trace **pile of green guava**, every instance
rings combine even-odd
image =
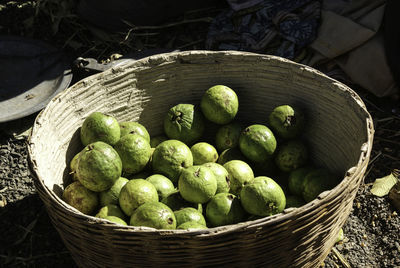
[[[203,229],[253,220],[281,213],[285,208],[301,206],[315,199],[322,192],[330,189],[338,183],[338,177],[330,172],[327,168],[315,166],[311,160],[309,147],[304,136],[307,120],[303,109],[287,104],[278,104],[265,114],[265,120],[249,124],[240,119],[240,109],[238,96],[234,90],[224,85],[216,85],[207,89],[198,103],[178,103],[168,109],[162,122],[164,132],[151,135],[142,122],[118,121],[114,116],[98,111],[89,114],[84,120],[80,128],[81,149],[68,164],[71,183],[64,188],[63,200],[82,213],[104,219],[110,224],[141,226],[159,229]]]

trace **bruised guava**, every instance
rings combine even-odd
[[[272,112],[269,114],[268,121],[269,125],[277,136],[284,139],[292,139],[300,136],[304,128],[304,114],[301,109],[294,106],[286,105],[281,105],[274,108]]]
[[[217,182],[214,173],[208,168],[204,166],[196,165],[187,168],[183,170],[179,178],[178,185],[179,191],[182,197],[189,202],[195,203],[199,203],[203,204],[207,202],[211,197],[215,195],[217,188]]]
[[[122,188],[129,180],[128,179],[123,177],[119,177],[114,183],[111,187],[111,188],[105,191],[100,192],[99,194],[100,200],[100,204],[101,206],[105,206],[111,204],[115,204],[116,206],[119,202],[119,195]]]
[[[240,200],[243,207],[249,214],[260,216],[269,216],[280,213],[285,209],[286,205],[286,198],[284,193],[281,187],[272,179],[268,177],[264,176],[260,176],[255,178],[250,182],[248,184],[244,185],[240,193]]]
[[[119,204],[122,210],[126,215],[131,216],[136,209],[143,204],[149,202],[154,202],[159,201],[157,190],[153,184],[143,179],[132,179],[124,185],[124,186],[121,190],[119,197]]]
[[[134,174],[139,172],[143,170],[146,166],[150,159],[152,152],[150,144],[143,136],[136,134],[126,134],[125,136],[121,137],[119,141],[113,146],[118,153],[122,161],[122,165],[123,171],[127,174]]]
[[[169,110],[167,114],[164,119],[164,131],[167,137],[170,139],[180,140],[181,141],[189,146],[196,142],[203,134],[205,127],[204,117],[199,109],[195,106],[191,104],[177,104]]]
[[[271,158],[275,151],[277,146],[277,142],[273,133],[266,125],[255,124],[245,128],[241,133],[239,140],[239,147],[244,156],[253,162],[260,163],[268,161]]]
[[[116,118],[112,116],[99,112],[93,112],[87,117],[85,119],[80,129],[80,137],[81,141],[84,146],[97,141],[102,141],[110,145],[114,145],[120,138],[120,127],[118,122]]]
[[[91,191],[83,186],[79,181],[75,181],[70,184],[64,189],[62,197],[64,201],[81,212],[88,215],[92,215],[96,210],[98,208],[99,202],[97,193]]]
[[[200,104],[201,110],[206,118],[210,121],[217,124],[227,124],[231,122],[235,117],[238,111],[239,105],[238,97],[234,90],[224,85],[215,85],[207,90],[203,95]]]
[[[219,152],[221,152],[227,149],[237,147],[239,143],[239,139],[242,129],[242,125],[237,122],[233,122],[228,124],[224,125],[219,128],[218,129],[215,136],[215,141],[216,147]]]
[[[120,157],[116,150],[110,145],[101,141],[97,141],[86,146],[80,154],[79,161],[77,162],[76,175],[81,184],[90,190],[97,192],[108,190],[122,174],[122,162]]]
[[[210,162],[216,162],[218,158],[218,153],[214,146],[208,143],[204,142],[198,142],[191,147],[191,151],[193,156],[193,164],[195,165],[199,165]]]
[[[228,176],[230,183],[230,192],[237,196],[239,195],[242,188],[242,187],[254,179],[254,173],[251,167],[245,162],[241,160],[231,160],[223,165],[223,166],[228,172],[229,176]]]
[[[216,194],[218,193],[225,192],[229,192],[230,188],[229,174],[227,170],[221,165],[217,163],[211,162],[203,164],[203,165],[209,168],[214,174],[217,181],[217,189]]]
[[[176,219],[174,214],[172,210],[166,205],[160,202],[147,202],[136,209],[132,215],[130,219],[130,226],[142,226],[149,227],[157,229],[176,229]]]
[[[193,165],[193,158],[192,153],[189,147],[184,143],[180,141],[176,140],[168,140],[159,144],[155,149],[152,156],[152,164],[153,172],[157,174],[161,174],[165,176],[171,180],[174,184],[178,182],[179,176],[182,170]]]
[[[136,134],[141,136],[144,138],[150,143],[150,136],[146,128],[141,124],[137,122],[131,121],[125,121],[119,123],[120,127],[120,136],[122,137],[126,135],[127,134]]]
[[[302,141],[298,140],[290,140],[279,147],[275,156],[275,163],[279,169],[285,172],[290,172],[303,166],[307,163],[308,157],[308,150],[306,146]]]
[[[246,213],[242,206],[240,201],[237,196],[231,193],[219,193],[214,196],[207,204],[206,209],[206,215],[207,221],[212,227],[227,225],[231,224],[235,224],[244,220],[246,216]]]
[[[164,176],[165,175],[158,174],[154,174],[146,178],[146,181],[148,181],[154,185],[157,191],[159,198],[159,200],[163,200],[162,199],[175,191],[175,187],[171,180]]]

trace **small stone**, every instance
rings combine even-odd
[[[1,208],[6,206],[7,205],[7,201],[6,200],[2,195],[0,201],[0,206]]]
[[[397,241],[393,244],[395,244],[395,246],[400,253],[400,245]]]

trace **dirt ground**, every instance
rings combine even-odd
[[[190,15],[194,22],[190,23],[181,18],[173,26],[137,29],[134,35],[126,32],[109,34],[90,27],[76,15],[76,0],[65,1],[49,0],[45,1],[0,1],[0,35],[20,35],[44,40],[65,51],[72,61],[80,56],[92,57],[100,61],[109,59],[113,54],[123,54],[140,49],[155,48],[178,49],[182,50],[203,48],[205,38],[210,17],[218,13],[217,9],[202,11]],[[362,97],[373,118],[376,130],[371,158],[364,182],[361,186],[355,199],[352,212],[344,226],[344,240],[336,244],[324,263],[324,267],[400,267],[400,211],[396,211],[387,197],[376,197],[370,193],[371,185],[375,179],[388,175],[392,170],[400,167],[400,110],[398,101],[391,98],[379,99],[359,88],[355,87],[356,92]],[[0,125],[0,267],[77,267],[51,223],[43,204],[36,192],[28,167],[27,159],[26,138],[36,114]],[[89,74],[87,73],[75,73],[73,83]],[[58,8],[62,1],[64,9]]]

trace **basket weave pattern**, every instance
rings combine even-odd
[[[84,267],[204,267],[229,265],[235,267],[317,267],[325,258],[333,245],[339,231],[350,213],[353,201],[368,164],[374,131],[372,120],[360,98],[348,87],[308,67],[277,57],[241,52],[188,51],[157,55],[120,66],[84,79],[56,96],[38,116],[35,122],[28,145],[31,169],[36,178],[35,183],[39,195],[45,204],[52,221],[78,265]],[[119,121],[132,120],[138,121],[145,125],[151,135],[161,134],[163,117],[169,108],[178,103],[198,103],[205,89],[217,84],[224,84],[234,89],[239,95],[239,119],[247,123],[265,123],[268,114],[276,106],[282,104],[295,104],[305,109],[307,118],[307,129],[305,133],[314,163],[327,167],[344,178],[333,190],[322,193],[318,198],[298,209],[288,209],[278,215],[232,225],[194,231],[174,230],[156,230],[149,228],[117,226],[108,221],[85,215],[63,202],[60,197],[63,189],[69,181],[68,163],[81,147],[78,132],[83,121],[92,111],[100,111],[115,116]]]

